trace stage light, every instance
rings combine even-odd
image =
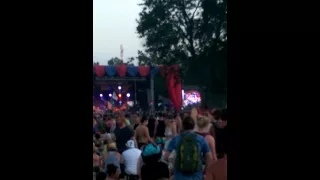
[[[121,86],[118,86],[118,90],[121,90]]]
[[[130,93],[128,93],[125,95],[129,98],[130,97]]]
[[[118,97],[121,98],[123,96],[120,94],[118,94]]]
[[[103,94],[100,94],[100,97],[103,97]]]
[[[122,101],[119,101],[119,104],[122,104]]]
[[[112,95],[113,94],[109,93],[109,97],[112,97]]]

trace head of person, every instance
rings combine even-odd
[[[132,116],[133,121],[135,124],[139,124],[140,122],[140,118],[139,113],[138,115],[137,113]]]
[[[146,145],[145,145],[142,150],[141,156],[144,163],[148,165],[149,164],[153,164],[159,162],[160,158],[161,160],[162,153],[161,148],[154,144],[150,143]]]
[[[207,128],[209,124],[209,120],[210,121],[208,117],[204,116],[199,116],[197,119],[197,125],[200,130]]]
[[[227,125],[227,109],[223,109],[222,111],[221,109],[221,114],[219,120],[218,118],[216,125],[217,123],[218,128],[225,128]]]
[[[97,132],[95,135],[95,139],[98,140],[100,140],[100,136],[101,137]]]
[[[135,144],[133,140],[129,140],[128,142],[127,140],[126,146],[128,149],[135,148]]]
[[[187,117],[183,119],[182,123],[183,129],[184,131],[188,131],[193,130],[195,126],[195,122],[194,121],[191,117],[192,116],[187,116]]]
[[[116,121],[119,126],[121,126],[125,124],[125,118],[124,114],[119,114]]]
[[[107,167],[107,173],[108,177],[115,178],[113,179],[118,179],[120,174],[120,169],[119,165],[112,164],[108,164]]]
[[[143,116],[140,121],[140,124],[143,125],[147,126],[148,125],[148,121],[147,116]]]
[[[216,120],[220,119],[221,115],[221,110],[218,109],[214,111],[212,115],[215,121],[218,121]]]
[[[109,144],[108,142],[107,149],[109,151],[117,151],[116,143],[114,142],[110,142]]]
[[[113,126],[113,122],[111,118],[112,117],[107,117],[105,121],[105,122],[107,128],[111,128]]]

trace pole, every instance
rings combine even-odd
[[[152,104],[151,105],[151,112],[154,112],[154,102],[155,104],[154,99],[154,79],[152,73],[150,76],[150,86],[151,100]]]
[[[134,105],[138,104],[137,103],[137,96],[136,85],[136,81],[135,79],[134,84],[135,96]]]

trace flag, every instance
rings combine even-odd
[[[112,99],[117,100],[118,100],[118,98],[115,92],[113,92]]]

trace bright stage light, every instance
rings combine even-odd
[[[121,86],[118,86],[118,90],[121,90]]]
[[[121,98],[123,96],[120,94],[118,94],[118,97]]]
[[[113,94],[109,93],[109,97],[112,97],[112,95]]]
[[[128,93],[125,95],[129,98],[130,97],[130,93]]]
[[[103,97],[103,94],[100,94],[100,97]]]

